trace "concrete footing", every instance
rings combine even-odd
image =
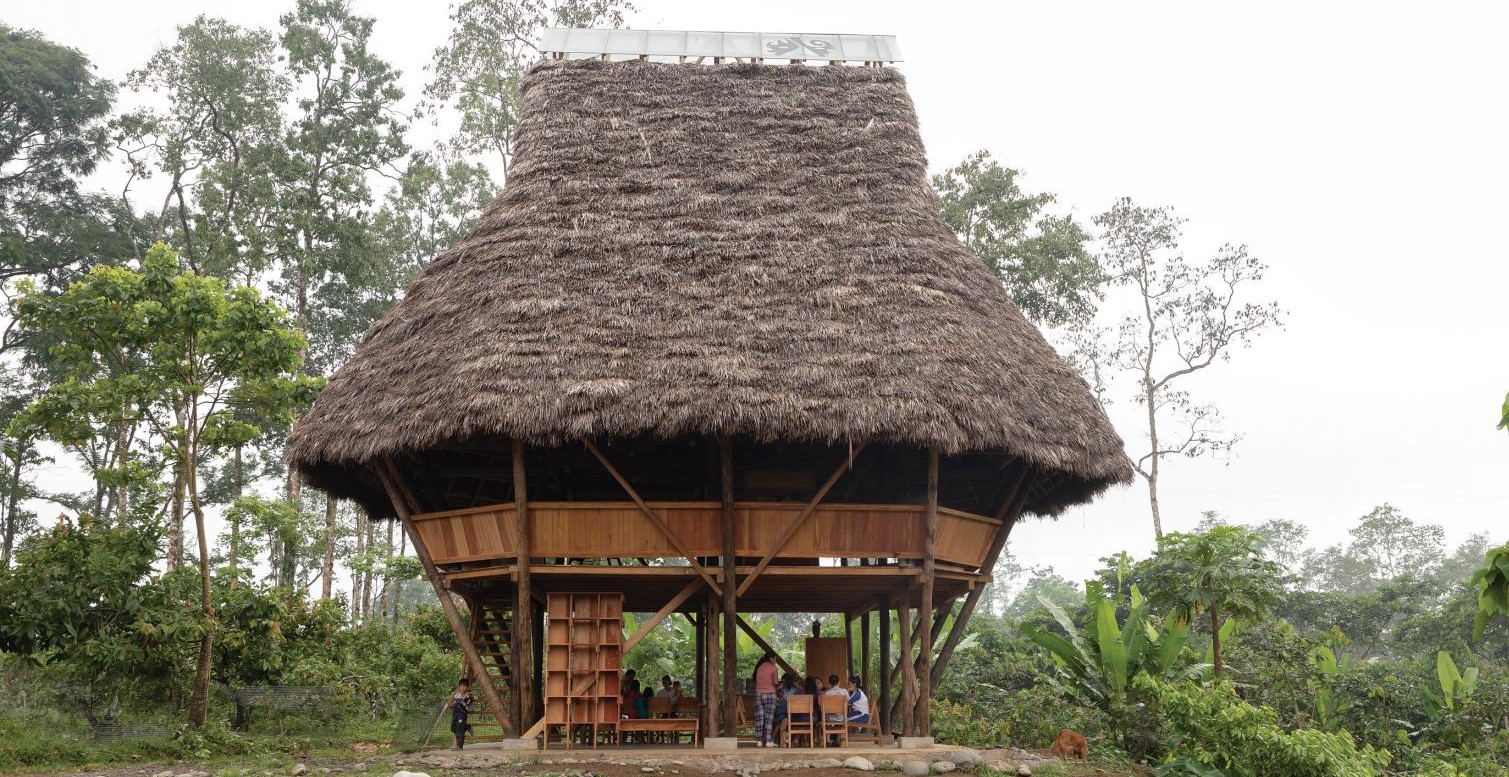
[[[531,751],[538,750],[540,746],[537,739],[508,738],[501,740],[500,745],[501,749],[509,751]]]
[[[704,749],[709,750],[738,750],[738,741],[737,737],[707,737],[702,740]]]
[[[922,749],[931,748],[935,745],[935,741],[933,737],[904,737],[897,738],[897,746],[904,749]]]

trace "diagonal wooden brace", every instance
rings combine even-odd
[[[715,595],[721,597],[722,589],[710,572],[702,565],[694,557],[674,534],[661,516],[647,504],[614,466],[588,438],[584,437],[580,439],[586,448],[591,452],[619,484],[662,535],[690,564],[693,569],[699,574]]]
[[[799,515],[788,524],[777,541],[751,572],[738,586],[736,593],[742,596],[768,566],[779,552],[783,549],[811,515],[841,477],[852,467],[854,459],[865,449],[866,443],[861,443],[834,471]]]

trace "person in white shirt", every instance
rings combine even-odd
[[[860,678],[856,676],[850,676],[848,685],[849,691],[849,710],[848,722],[853,723],[870,723],[870,701],[860,686]]]

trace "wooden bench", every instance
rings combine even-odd
[[[872,715],[871,721],[866,723],[859,723],[851,721],[848,724],[848,728],[852,735],[857,734],[864,734],[866,737],[873,736],[874,743],[878,746],[882,744],[882,737],[878,723]]]
[[[673,717],[665,718],[638,718],[622,720],[617,723],[619,745],[622,746],[624,733],[640,732],[657,733],[669,733],[676,735],[683,733],[690,733],[694,748],[699,742],[700,721],[695,718]]]

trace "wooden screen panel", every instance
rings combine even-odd
[[[841,637],[808,637],[805,644],[805,665],[804,670],[808,676],[816,677],[826,684],[831,675],[838,675],[841,682],[846,681],[848,676],[848,641]]]
[[[938,531],[935,552],[939,560],[959,563],[971,568],[977,568],[982,564],[996,533],[1000,527],[998,523],[976,516],[950,511],[940,510]]]
[[[907,505],[820,505],[777,554],[778,558],[855,557],[884,557],[921,558],[925,516],[923,507]],[[769,552],[789,524],[800,515],[804,505],[764,503],[738,505],[736,528],[739,555],[762,556]]]
[[[483,509],[419,515],[414,517],[415,528],[435,563],[439,564],[507,558],[515,556],[515,538],[513,508],[492,507]]]
[[[572,503],[550,502],[530,504],[532,554],[540,556],[595,557],[668,557],[681,555],[675,547],[634,503]],[[687,502],[683,503],[651,503],[677,538],[693,555],[717,555],[720,551],[720,506],[715,503]]]

